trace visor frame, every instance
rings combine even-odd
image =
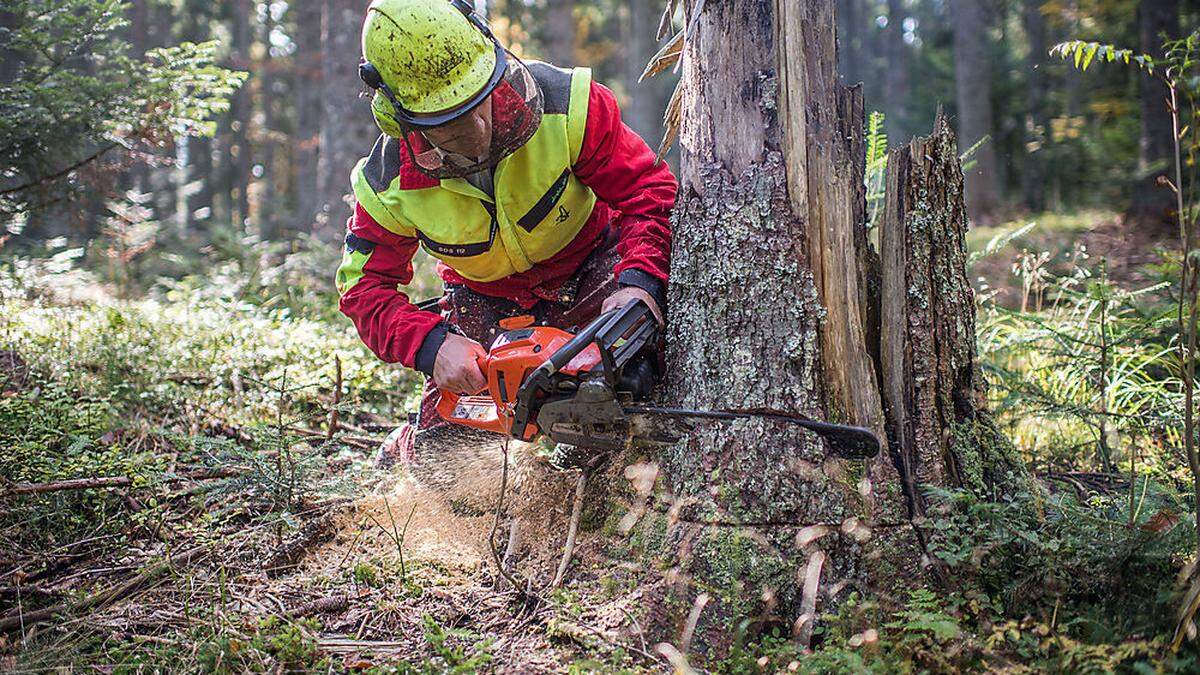
[[[514,54],[508,52],[505,67],[499,80],[491,88],[488,96],[494,95],[507,80],[518,75],[523,77],[526,86],[515,88],[510,83],[506,84],[515,93],[521,93],[526,107],[533,116],[522,134],[507,138],[508,142],[496,143],[499,137],[494,126],[492,143],[486,156],[476,159],[441,149],[421,132],[436,127],[426,125],[424,129],[406,127],[406,133],[398,139],[403,145],[414,167],[423,174],[438,180],[464,178],[485,169],[493,169],[505,158],[529,141],[540,127],[543,115],[543,93],[536,79],[521,59]],[[431,150],[443,152],[442,165],[436,168],[424,166],[418,159],[418,154],[423,154]],[[419,143],[427,148],[418,153],[413,146],[413,135],[420,139]],[[467,113],[475,108],[463,108]],[[458,158],[457,160],[445,161],[450,158]]]

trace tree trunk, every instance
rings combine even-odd
[[[213,156],[214,140],[206,137],[189,137],[184,140],[186,144],[186,164],[180,173],[185,177],[181,183],[182,200],[185,212],[182,218],[186,232],[195,234],[204,230],[211,221],[213,202],[214,170]],[[182,39],[192,42],[202,42],[208,34],[211,4],[197,0],[188,0],[182,7],[184,22],[181,32]]]
[[[22,55],[20,51],[13,48],[10,39],[10,30],[14,30],[20,26],[20,17],[14,12],[8,9],[0,8],[0,84],[9,84],[15,79],[18,73]]]
[[[972,222],[990,222],[998,213],[1000,196],[998,168],[995,149],[994,127],[991,103],[991,62],[988,46],[988,32],[990,24],[985,0],[956,0],[951,4],[954,32],[955,79],[959,135],[964,149],[972,147],[987,136],[987,141],[980,145],[968,161],[975,163],[966,175],[966,199]]]
[[[890,145],[898,145],[907,141],[910,136],[907,125],[908,121],[907,105],[910,94],[909,65],[909,46],[905,43],[903,22],[906,17],[903,0],[888,0],[888,22],[884,36],[887,67],[887,80],[883,88],[885,115],[885,125]]]
[[[1166,85],[1151,76],[1142,73],[1139,77],[1141,121],[1139,143],[1138,180],[1133,192],[1133,198],[1128,214],[1135,222],[1161,227],[1172,222],[1174,199],[1169,189],[1158,184],[1158,178],[1168,174],[1173,154],[1173,129],[1167,101],[1169,95]],[[1162,42],[1179,38],[1180,33],[1179,0],[1141,0],[1139,8],[1139,39],[1141,52],[1158,58],[1163,55]]]
[[[276,23],[271,11],[267,11],[258,27],[256,38],[259,44],[256,51],[262,54],[255,67],[261,73],[259,94],[256,98],[258,113],[254,116],[262,120],[262,126],[256,135],[258,139],[258,165],[260,169],[256,194],[256,211],[259,237],[265,241],[272,241],[280,238],[283,232],[281,227],[283,214],[287,213],[289,193],[286,172],[278,170],[287,166],[287,160],[281,158],[284,150],[277,139],[286,133],[280,128],[282,116],[279,111],[282,81],[277,72],[279,65],[271,55],[270,35]]]
[[[251,150],[249,139],[249,128],[253,103],[252,90],[255,84],[251,79],[232,96],[230,108],[230,121],[231,136],[226,164],[230,172],[229,181],[231,213],[235,226],[240,230],[248,225],[249,213],[248,189],[250,184]],[[231,59],[236,69],[252,71],[250,60],[251,22],[254,18],[253,3],[249,0],[236,0],[232,7],[232,45]]]
[[[296,193],[295,222],[291,223],[291,230],[310,231],[318,206],[318,155],[322,117],[322,3],[315,0],[307,0],[294,5],[296,50],[293,57],[294,65],[292,86],[296,107],[296,130],[292,148],[294,188]]]
[[[920,571],[920,541],[908,519],[921,511],[915,485],[921,480],[987,491],[1020,470],[983,410],[982,383],[974,364],[974,307],[965,267],[962,176],[952,135],[940,119],[934,138],[893,153],[889,213],[893,223],[883,263],[868,242],[865,220],[862,90],[837,83],[833,0],[729,0],[707,5],[684,49],[680,192],[673,220],[674,239],[669,300],[668,370],[661,397],[672,406],[706,409],[761,408],[784,410],[867,427],[886,439],[885,428],[902,431],[879,457],[862,463],[835,458],[816,437],[765,421],[699,425],[659,458],[649,475],[663,478],[656,502],[667,515],[642,517],[632,540],[634,560],[656,560],[665,580],[645,587],[650,611],[643,624],[658,638],[675,640],[688,624],[696,628],[691,646],[704,659],[717,658],[729,648],[733,627],[746,618],[755,630],[780,625],[807,644],[819,612],[843,600],[842,589],[909,584]],[[980,450],[980,438],[1000,449]],[[625,476],[646,474],[645,464]]]
[[[575,53],[576,30],[573,13],[574,9],[574,0],[547,0],[546,7],[545,23],[542,31],[542,42],[546,51],[545,58],[554,64],[564,67],[573,66],[576,60]]]
[[[1022,21],[1029,49],[1026,59],[1026,98],[1028,109],[1025,122],[1025,160],[1023,164],[1021,180],[1023,205],[1031,212],[1039,212],[1046,209],[1046,175],[1045,158],[1049,141],[1049,117],[1046,104],[1047,84],[1046,74],[1047,52],[1046,22],[1042,10],[1043,0],[1022,0]]]
[[[880,237],[882,264],[882,321],[881,342],[882,382],[898,466],[913,513],[925,512],[918,485],[954,485],[987,496],[1015,491],[1025,474],[1010,443],[996,430],[986,413],[985,382],[976,364],[975,313],[973,291],[966,273],[967,212],[963,200],[963,176],[952,131],[940,111],[931,136],[891,150],[888,160],[888,184]]]
[[[883,429],[882,407],[868,343],[866,286],[861,93],[836,83],[833,3],[741,0],[710,6],[700,18],[684,54],[681,189],[675,215],[666,398],[674,405],[708,409],[764,407],[798,412]],[[819,580],[861,577],[856,519],[870,519],[880,527],[895,527],[902,519],[897,504],[875,504],[873,485],[895,483],[894,472],[884,458],[862,467],[829,458],[819,440],[775,424],[756,421],[727,426],[703,426],[661,460],[676,521],[669,533],[681,579],[694,579],[722,591],[701,619],[700,648],[721,651],[730,635],[718,628],[763,611],[764,594],[790,612],[813,603],[794,580],[805,571]],[[801,532],[836,532],[848,522],[847,533],[815,545],[796,542]],[[686,584],[668,591],[677,601],[692,597]],[[812,616],[795,626],[800,637],[811,633]],[[779,620],[791,628],[797,618],[794,613]]]
[[[351,212],[346,196],[350,190],[349,175],[357,160],[368,153],[378,133],[370,112],[368,99],[358,96],[364,88],[356,72],[361,53],[359,38],[365,10],[364,3],[353,0],[324,0],[324,13],[322,25],[322,120],[318,166],[318,213],[314,231],[321,240],[328,242],[339,241],[344,234],[344,225]]]

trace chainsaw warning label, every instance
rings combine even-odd
[[[483,421],[488,419],[493,410],[492,406],[488,404],[465,402],[460,401],[456,406],[453,412],[453,417],[459,419],[477,421]]]

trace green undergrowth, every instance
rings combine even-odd
[[[815,673],[844,672],[899,673],[934,672],[1140,672],[1193,673],[1200,665],[1200,652],[1189,643],[1175,653],[1169,647],[1182,591],[1176,584],[1176,572],[1190,556],[1195,539],[1191,525],[1163,517],[1180,509],[1179,496],[1149,483],[1132,519],[1124,497],[1096,497],[1082,502],[1065,494],[1024,494],[1006,503],[986,502],[960,491],[929,491],[930,515],[921,525],[929,540],[929,551],[939,562],[948,585],[931,582],[905,590],[899,597],[864,596],[853,590],[817,626],[812,650],[799,649],[786,629],[749,637],[743,622],[730,656],[710,666],[721,673],[788,672]]]
[[[294,514],[318,496],[342,493],[353,487],[345,476],[330,476],[325,463],[344,455],[362,465],[366,459],[360,449],[352,452],[323,433],[333,401],[337,362],[342,370],[342,391],[338,403],[343,419],[395,420],[413,402],[416,379],[376,359],[360,344],[350,325],[298,319],[286,310],[185,293],[177,289],[158,299],[57,304],[8,292],[0,307],[0,489],[12,484],[44,484],[76,479],[128,480],[117,489],[70,489],[6,498],[0,513],[0,550],[13,558],[93,538],[108,546],[155,531],[169,508],[160,501],[174,499],[173,509],[189,509],[188,501],[232,498],[231,505],[203,513],[213,527],[231,517],[278,518],[285,527],[296,526]],[[192,494],[183,490],[197,474],[204,478]]]

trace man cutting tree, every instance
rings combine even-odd
[[[429,377],[417,425],[423,432],[444,427],[435,409],[439,388],[462,394],[479,392],[487,383],[476,362],[498,332],[535,323],[571,329],[634,299],[644,300],[661,323],[670,251],[669,213],[676,197],[676,179],[639,136],[623,123],[612,92],[592,80],[589,68],[565,70],[540,62],[523,62],[503,48],[465,0],[373,0],[363,26],[361,76],[374,93],[371,110],[383,134],[351,173],[356,210],[349,222],[345,253],[337,274],[341,311],[352,319],[364,343],[382,359],[416,369]],[[436,258],[447,291],[435,309],[418,308],[399,288],[412,281],[412,258],[420,245]]]

